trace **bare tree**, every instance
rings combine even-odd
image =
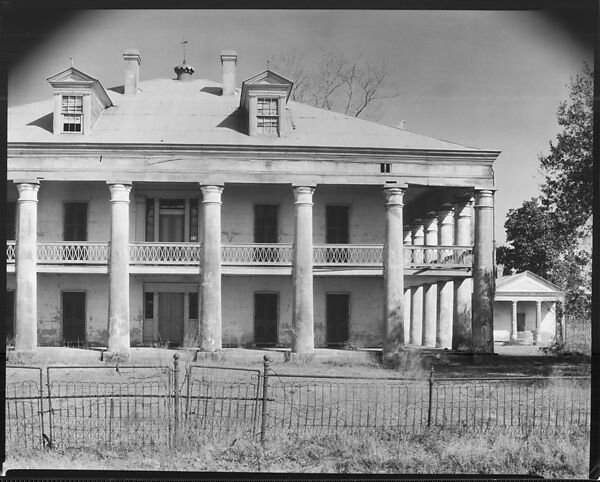
[[[372,118],[377,117],[377,108],[382,100],[396,97],[400,94],[397,88],[393,83],[385,63],[362,62],[360,58],[349,58],[339,53],[330,51],[324,52],[318,59],[308,60],[304,54],[295,50],[274,58],[272,64],[274,70],[288,77],[295,82],[291,95],[292,100],[311,104],[317,107],[340,112],[350,116]]]

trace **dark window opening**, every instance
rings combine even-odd
[[[331,244],[347,244],[349,241],[349,206],[326,206],[326,243]]]
[[[278,205],[255,205],[254,212],[254,243],[278,243]]]
[[[390,173],[391,171],[391,164],[389,163],[381,163],[380,166],[380,172],[383,173]]]
[[[326,340],[327,344],[337,346],[344,344],[349,340],[349,317],[350,295],[346,293],[340,294],[326,294],[326,325],[327,323]]]
[[[16,240],[16,202],[8,202],[6,212],[6,240]]]
[[[154,231],[154,215],[155,217],[154,208],[154,199],[146,199],[146,227],[145,240],[148,242],[153,242],[155,234]]]
[[[196,199],[191,199],[190,210],[190,227],[189,231],[190,235],[190,242],[198,242],[199,238],[198,225],[199,225],[198,220],[198,205]]]
[[[194,292],[190,292],[189,295],[189,319],[196,320],[198,319],[198,293]]]
[[[153,319],[154,317],[154,293],[150,292],[145,292],[144,295],[144,318],[149,319]]]
[[[63,237],[64,241],[87,241],[87,203],[65,203],[64,212],[64,230]]]

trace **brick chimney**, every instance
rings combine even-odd
[[[126,63],[124,87],[124,94],[129,95],[133,95],[137,94],[139,81],[139,66],[141,63],[141,59],[138,49],[126,49],[123,53],[123,57]]]
[[[236,80],[235,77],[236,73],[237,53],[231,50],[226,50],[221,53],[222,73],[222,82],[223,90],[222,95],[226,96],[233,95],[235,90],[235,84]]]

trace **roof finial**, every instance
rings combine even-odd
[[[183,35],[183,40],[181,43],[183,51],[183,62],[185,65],[186,61],[186,54],[185,45],[189,42],[187,41],[186,41],[184,36]]]
[[[74,66],[73,57],[69,57],[71,66],[72,67]]]
[[[268,57],[266,61],[267,69],[268,71],[270,68],[270,60]]]

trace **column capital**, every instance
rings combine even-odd
[[[393,186],[395,187],[384,187],[383,192],[386,206],[404,206],[403,199],[405,189],[401,187]]]
[[[107,182],[110,190],[111,196],[110,201],[114,203],[115,202],[124,202],[129,203],[129,194],[132,187],[130,183],[117,183]]]
[[[211,203],[220,204],[222,203],[221,199],[221,195],[225,186],[217,185],[201,185],[200,188],[203,195],[202,203]]]
[[[295,204],[306,204],[313,205],[312,198],[313,194],[315,190],[315,186],[292,186],[293,193],[295,198]]]
[[[488,189],[484,189],[480,190],[475,190],[475,206],[473,206],[477,209],[493,209],[494,195],[494,190]]]
[[[511,300],[512,305],[515,306],[518,304],[518,300]]]
[[[35,182],[20,182],[16,184],[17,190],[18,188],[19,196],[18,201],[22,201],[37,202],[37,194],[39,190],[39,183]]]

